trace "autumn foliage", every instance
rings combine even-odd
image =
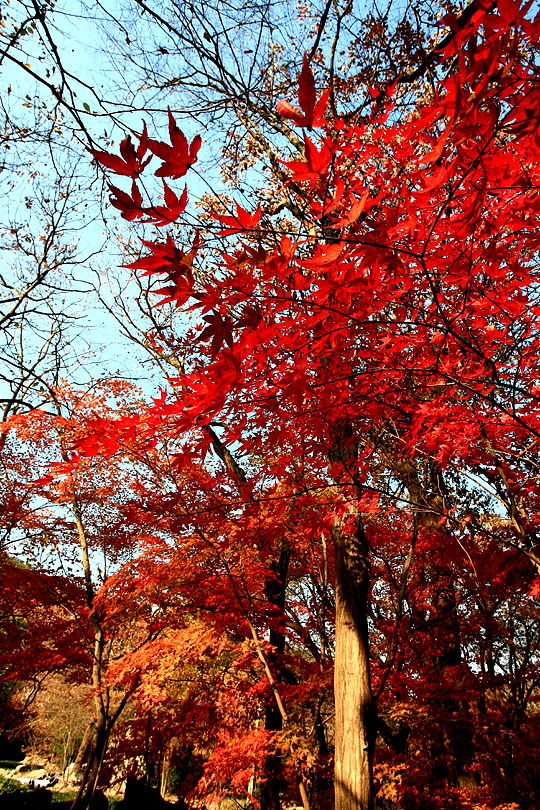
[[[538,265],[540,196],[539,20],[528,2],[473,3],[464,19],[449,13],[431,64],[431,87],[413,104],[402,95],[406,75],[389,87],[371,88],[371,112],[363,117],[339,111],[339,98],[318,87],[305,55],[295,104],[283,99],[276,105],[285,125],[299,129],[299,153],[281,161],[282,187],[297,218],[282,219],[261,207],[215,205],[191,233],[181,218],[188,209],[189,170],[196,166],[202,138],[186,139],[169,109],[169,144],[149,138],[146,128],[121,142],[119,155],[93,150],[92,155],[107,171],[130,179],[127,192],[111,184],[111,203],[125,220],[162,229],[126,267],[149,281],[157,303],[182,310],[184,331],[161,341],[160,352],[183,346],[184,362],[149,406],[134,390],[116,383],[93,397],[65,388],[56,417],[36,412],[5,425],[13,443],[3,450],[13,483],[2,520],[37,532],[36,542],[49,543],[48,508],[79,501],[91,541],[111,562],[78,620],[79,641],[71,641],[73,660],[57,649],[58,665],[80,673],[90,626],[104,637],[99,692],[131,709],[111,722],[102,778],[137,761],[152,777],[165,761],[184,763],[181,791],[187,796],[235,796],[273,810],[284,796],[309,808],[333,805],[332,754],[357,743],[345,735],[347,711],[359,716],[358,706],[337,707],[345,671],[363,674],[365,772],[349,774],[336,753],[336,810],[391,808],[489,810],[538,806],[538,702],[539,487],[537,451],[540,426]],[[37,572],[17,572],[4,608],[20,589],[31,589],[24,632],[30,645],[42,624],[33,606],[53,584]],[[353,616],[355,638],[369,659],[341,659],[348,643],[342,616]],[[34,443],[41,470],[29,480],[14,455]],[[141,178],[151,172],[164,183],[161,201],[148,199]],[[56,436],[57,454],[43,456],[44,434]],[[84,584],[67,576],[63,588],[80,594]],[[37,513],[24,511],[25,500],[41,504]],[[187,176],[187,189],[167,185]],[[65,621],[59,598],[54,622]]]

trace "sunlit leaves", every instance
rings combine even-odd
[[[276,107],[277,112],[284,117],[289,119],[298,126],[310,128],[321,126],[324,122],[323,116],[329,99],[330,91],[325,92],[317,102],[315,82],[306,53],[304,53],[302,70],[299,78],[298,99],[301,110],[295,107],[285,100],[280,100]]]

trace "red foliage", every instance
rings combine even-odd
[[[291,174],[285,192],[306,216],[295,236],[273,235],[261,209],[212,212],[223,236],[237,236],[236,245],[199,276],[192,271],[200,240],[184,252],[167,233],[166,242],[143,242],[150,252],[127,267],[164,277],[166,286],[153,291],[198,318],[198,332],[186,333],[190,364],[173,382],[173,392],[134,414],[98,414],[70,438],[79,455],[61,469],[84,471],[93,458],[136,457],[141,447],[170,486],[158,496],[141,485],[128,508],[146,551],[109,581],[102,595],[128,615],[136,600],[150,600],[167,631],[143,653],[133,652],[110,675],[119,684],[139,673],[152,673],[136,695],[142,706],[168,702],[166,684],[177,672],[169,644],[199,647],[198,619],[204,615],[215,669],[207,676],[215,687],[214,699],[201,702],[220,729],[204,776],[213,789],[245,782],[259,750],[268,759],[286,736],[252,729],[274,691],[259,664],[273,664],[298,731],[288,753],[297,778],[316,772],[301,726],[311,711],[317,723],[316,680],[325,678],[331,653],[332,558],[326,543],[338,518],[346,528],[355,508],[363,514],[373,559],[373,678],[385,727],[378,763],[382,798],[416,807],[495,807],[518,797],[523,808],[534,785],[526,766],[505,788],[494,764],[513,761],[522,727],[527,752],[538,742],[529,704],[537,697],[538,634],[531,631],[538,590],[540,496],[535,456],[540,433],[538,260],[540,200],[540,105],[538,61],[540,22],[510,0],[477,3],[465,24],[449,13],[443,22],[455,33],[437,53],[434,92],[411,113],[392,101],[398,90],[373,91],[373,112],[363,120],[324,114],[329,94],[317,101],[314,78],[304,56],[296,108],[281,100],[277,110],[296,126],[322,130],[312,139],[304,134],[304,155],[283,164]],[[123,140],[120,157],[93,151],[94,157],[113,172],[133,178],[131,196],[113,187],[112,203],[128,221],[146,217],[160,227],[177,221],[188,204],[186,189],[179,199],[166,184],[164,205],[143,207],[137,180],[148,148],[164,162],[155,175],[179,179],[196,160],[201,138],[189,144],[169,110],[170,146],[141,134],[138,149]],[[284,548],[291,556],[286,607],[270,597]],[[183,692],[185,715],[191,715],[202,686],[199,682]],[[488,747],[493,728],[505,722],[500,759]],[[249,459],[248,474],[240,473],[231,460],[232,454]],[[211,446],[224,465],[220,471],[204,459]],[[168,446],[176,462],[161,465],[159,449]],[[287,637],[281,651],[266,638]]]

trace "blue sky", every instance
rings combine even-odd
[[[47,305],[55,312],[66,312],[73,320],[71,346],[66,349],[66,371],[82,384],[94,377],[122,374],[143,383],[149,392],[154,392],[162,381],[161,372],[153,370],[144,352],[122,337],[119,327],[97,300],[94,288],[99,281],[102,292],[112,305],[114,292],[107,280],[109,276],[124,286],[130,272],[119,267],[123,259],[111,229],[116,224],[126,239],[133,230],[111,206],[101,207],[103,177],[92,162],[82,135],[71,131],[73,120],[61,106],[57,109],[58,131],[53,132],[52,147],[18,138],[5,139],[4,152],[10,163],[0,175],[2,239],[0,254],[0,272],[6,283],[23,290],[25,280],[33,276],[43,243],[48,215],[54,207],[51,200],[68,194],[70,198],[57,240],[57,250],[69,251],[68,263],[55,275],[56,292],[51,292]],[[96,20],[84,15],[81,4],[73,0],[55,6],[51,29],[72,89],[77,94],[73,98],[80,116],[92,137],[101,148],[117,152],[119,142],[129,128],[141,131],[142,114],[125,112],[124,102],[145,106],[144,87],[137,94],[107,58],[107,44],[100,29],[107,21],[105,15]],[[54,103],[50,91],[22,68],[4,58],[0,75],[0,92],[19,127],[48,127]],[[54,71],[34,30],[29,29],[9,52],[19,61],[51,84],[60,86],[59,70]],[[24,337],[27,362],[31,364],[40,348],[48,322],[42,306],[33,317],[34,330],[27,330]],[[22,3],[15,2],[8,8],[6,24],[8,34],[16,28],[26,11]],[[192,200],[207,189],[192,171],[188,179]],[[214,187],[219,180],[206,161],[203,170]],[[154,118],[166,133],[166,115],[160,114]],[[118,123],[113,128],[108,113],[112,111]],[[27,245],[27,257],[20,251],[21,240]],[[111,101],[100,106],[96,94]],[[189,135],[190,131],[189,120],[181,123]],[[116,184],[126,186],[123,178],[116,178]],[[4,309],[10,305],[4,296]]]
[[[146,362],[146,353],[122,337],[118,324],[107,314],[94,293],[98,281],[102,292],[113,303],[115,283],[125,287],[130,272],[119,268],[123,258],[117,240],[131,240],[132,250],[139,244],[134,228],[121,220],[116,210],[107,205],[102,176],[86,151],[88,144],[79,125],[62,105],[56,105],[49,87],[29,75],[31,70],[47,83],[58,88],[62,81],[45,28],[29,28],[9,49],[0,69],[0,91],[11,116],[30,131],[49,126],[53,110],[58,122],[49,146],[46,141],[34,144],[25,137],[11,144],[11,169],[0,174],[0,190],[3,194],[0,272],[8,279],[22,274],[20,249],[10,249],[10,231],[14,226],[29,238],[38,254],[47,219],[47,202],[55,188],[70,198],[59,245],[72,246],[67,278],[60,281],[66,292],[55,292],[50,299],[57,311],[66,310],[73,318],[72,339],[64,349],[66,372],[82,384],[92,378],[119,374],[138,380],[154,393],[162,382],[162,374]],[[143,112],[151,134],[166,137],[166,109],[169,102],[188,138],[199,132],[203,139],[196,170],[187,174],[191,210],[199,197],[210,190],[224,191],[218,164],[222,138],[227,128],[227,109],[221,109],[218,131],[213,129],[208,117],[192,108],[188,81],[172,82],[170,89],[157,91],[145,81],[145,58],[166,79],[182,71],[183,54],[169,55],[177,45],[174,36],[149,25],[133,4],[113,0],[99,6],[79,0],[60,0],[44,18],[69,80],[64,95],[73,103],[80,119],[99,148],[117,152],[119,142],[129,129],[141,131]],[[266,48],[268,36],[300,62],[312,39],[303,34],[294,3],[268,2],[270,21],[260,42],[257,38],[257,19],[247,6],[233,42],[219,34],[226,47],[225,62],[240,73],[249,69],[250,59],[256,65],[256,50]],[[5,13],[4,46],[27,13],[33,14],[32,3],[27,8],[23,0],[12,0]],[[205,15],[198,18],[194,31],[204,45],[220,27],[206,6]],[[234,195],[245,208],[250,208],[250,187],[259,190],[264,181],[256,166],[249,169],[244,196]],[[130,182],[124,177],[113,181],[127,191]],[[37,337],[25,338],[31,356]],[[32,257],[28,258],[26,272],[31,272]],[[19,61],[20,65],[9,62],[9,54]],[[151,228],[145,236],[155,239]],[[128,288],[127,297],[138,293]],[[293,68],[292,85],[297,80]],[[181,180],[175,189],[184,188]]]

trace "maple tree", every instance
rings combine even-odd
[[[152,406],[113,414],[103,399],[83,432],[75,428],[68,441],[76,456],[51,472],[52,480],[84,475],[100,456],[106,464],[135,455],[153,470],[126,512],[145,538],[136,560],[123,563],[119,545],[118,570],[95,598],[133,615],[136,604],[160,613],[164,628],[143,653],[128,650],[109,675],[117,685],[131,683],[136,715],[127,721],[141,753],[160,746],[157,729],[186,729],[192,745],[205,715],[203,792],[243,791],[257,766],[262,807],[276,809],[287,782],[297,788],[304,807],[328,797],[313,790],[327,778],[328,732],[333,725],[336,809],[369,810],[375,801],[372,774],[376,735],[382,736],[374,769],[379,800],[419,807],[497,807],[517,800],[525,808],[535,788],[526,766],[515,772],[516,751],[534,751],[538,640],[534,635],[539,560],[537,547],[538,315],[536,280],[538,259],[538,19],[514,0],[503,0],[495,7],[478,1],[443,20],[447,27],[421,67],[433,82],[419,101],[404,94],[412,75],[402,72],[368,91],[371,109],[351,110],[351,87],[337,86],[317,92],[309,54],[303,59],[296,104],[283,98],[270,116],[298,153],[273,166],[273,195],[286,199],[287,219],[271,205],[208,201],[197,230],[188,241],[188,191],[171,187],[198,163],[200,139],[187,140],[169,110],[169,143],[133,133],[120,145],[120,156],[95,148],[93,158],[129,182],[128,191],[111,184],[111,204],[129,222],[150,224],[167,232],[143,241],[143,255],[125,264],[149,282],[158,304],[181,310],[177,331],[149,335],[153,354],[176,371]],[[148,197],[141,178],[153,171],[163,184],[163,201]],[[490,751],[489,734],[505,719],[500,758]],[[324,715],[333,658],[335,720]],[[173,687],[196,671],[199,688]],[[177,666],[176,651],[183,650],[187,673]],[[500,776],[501,765],[512,776],[505,788]],[[214,723],[220,728],[217,743],[209,738]],[[308,717],[317,743],[307,741]]]
[[[80,161],[80,142],[94,146],[133,126],[133,114],[158,102],[165,110],[168,103],[185,117],[196,112],[216,140],[224,177],[252,186],[244,171],[263,157],[278,168],[282,149],[300,142],[276,110],[276,103],[295,81],[305,41],[314,41],[309,54],[320,75],[339,89],[340,97],[361,112],[371,97],[358,89],[402,74],[405,67],[431,61],[430,7],[415,9],[414,15],[367,8],[302,3],[295,5],[238,2],[207,4],[204,12],[195,6],[125,2],[107,7],[108,26],[95,5],[74,2],[72,12],[53,4],[12,0],[0,19],[3,111],[2,144],[7,215],[2,219],[1,240],[11,259],[2,275],[2,301],[7,310],[15,303],[19,317],[3,322],[5,371],[1,371],[7,409],[39,404],[62,376],[87,373],[91,366],[117,370],[107,357],[96,358],[85,344],[86,330],[97,326],[91,316],[94,293],[107,264],[102,240],[91,222],[97,215],[100,190],[94,171],[88,176],[86,161]],[[86,19],[84,35],[79,37],[76,19]],[[88,40],[101,58],[89,59]],[[96,267],[101,254],[96,280],[89,271],[89,261]],[[83,289],[86,318],[80,314]],[[115,225],[107,220],[105,238]],[[328,72],[322,62],[330,54]],[[92,344],[100,338],[94,328]]]
[[[46,598],[35,619],[25,604],[27,625],[33,629],[22,650],[12,649],[14,633],[5,634],[9,650],[3,657],[5,679],[14,673],[6,666],[13,658],[18,678],[36,677],[39,684],[49,672],[63,672],[66,654],[82,662],[75,675],[84,682],[85,669],[94,708],[76,760],[76,769],[86,760],[83,782],[74,806],[83,807],[90,803],[113,739],[113,756],[124,749],[113,732],[126,705],[138,705],[138,716],[167,716],[160,704],[165,698],[164,688],[178,667],[178,652],[184,648],[184,667],[203,650],[210,651],[212,634],[198,628],[196,618],[201,611],[216,615],[216,649],[231,650],[224,664],[230,669],[231,654],[245,660],[238,670],[254,668],[265,684],[266,653],[257,627],[267,619],[250,605],[268,584],[271,573],[256,552],[230,557],[231,538],[241,530],[231,519],[225,537],[222,516],[198,526],[195,538],[183,528],[201,511],[201,492],[207,492],[209,510],[215,510],[215,495],[226,487],[221,500],[229,500],[228,485],[202,468],[178,469],[178,454],[163,431],[157,446],[135,440],[141,402],[131,396],[129,386],[119,382],[96,385],[88,393],[65,386],[56,392],[58,414],[39,411],[12,417],[4,428],[10,437],[4,452],[22,456],[18,464],[5,458],[10,499],[6,495],[6,523],[24,536],[38,566],[53,569],[55,556],[63,572],[51,599],[60,617],[67,609],[69,633],[53,622],[51,635],[58,633],[67,652],[54,658],[54,666],[48,666],[50,642],[39,617],[51,611]],[[256,749],[245,740],[246,769],[267,745],[267,735],[260,733]],[[111,412],[124,429],[131,424],[132,438],[120,443],[107,419]],[[82,578],[71,583],[65,572],[80,553]],[[6,575],[6,598],[24,603],[13,578]],[[245,712],[226,712],[231,731],[249,719]],[[234,683],[227,686],[228,704],[237,705],[240,692]],[[27,475],[26,458],[40,458],[31,481]],[[194,710],[193,728],[200,731],[201,695]],[[220,637],[228,626],[240,626],[237,635],[228,641]],[[135,725],[130,722],[129,752],[136,747]],[[172,716],[188,712],[177,698]],[[258,652],[245,650],[247,632]],[[115,457],[103,462],[94,456],[109,455],[112,447]],[[96,555],[101,559],[101,573],[95,578]],[[246,682],[247,694],[262,687]],[[252,532],[261,533],[260,514]],[[188,708],[196,698],[188,694],[184,703]],[[77,605],[70,596],[69,587],[78,594]],[[31,581],[44,576],[32,571]],[[221,777],[231,779],[230,767]],[[96,426],[102,426],[102,434],[95,436]],[[186,565],[186,555],[193,560],[193,566]],[[31,598],[39,604],[39,591]],[[9,622],[17,618],[8,610]],[[137,558],[140,546],[147,551]],[[119,570],[109,575],[109,566]]]
[[[86,807],[94,793],[111,732],[136,687],[138,675],[114,682],[112,664],[134,645],[138,649],[151,641],[159,630],[159,617],[143,610],[126,615],[106,604],[106,596],[98,597],[110,577],[109,568],[118,566],[136,547],[138,527],[123,521],[121,503],[137,482],[133,468],[117,460],[109,464],[80,460],[76,470],[72,464],[66,474],[63,467],[75,458],[72,449],[74,435],[79,438],[114,406],[121,409],[128,420],[140,402],[127,384],[114,382],[95,386],[87,393],[66,386],[55,391],[55,414],[39,410],[13,416],[3,427],[7,439],[3,446],[6,494],[3,520],[13,545],[26,544],[25,558],[32,563],[32,570],[14,568],[8,559],[2,559],[6,598],[6,621],[16,624],[23,621],[24,632],[13,650],[13,633],[5,636],[9,648],[3,655],[3,678],[35,679],[38,687],[49,674],[68,672],[66,677],[87,683],[94,708],[80,753],[88,761],[75,806]],[[39,458],[41,463],[29,468],[26,461]],[[28,590],[26,598],[19,583],[20,578]]]
[[[220,449],[233,446],[241,456],[263,449],[265,459],[241,485],[250,498],[264,497],[263,480],[283,481],[291,498],[307,489],[321,494],[320,530],[332,537],[336,557],[335,756],[336,807],[369,808],[373,803],[371,774],[376,722],[371,690],[367,628],[370,564],[365,514],[376,511],[382,495],[373,478],[374,464],[386,465],[407,487],[420,530],[436,543],[475,543],[472,514],[460,514],[460,504],[444,483],[449,469],[481,477],[500,497],[511,524],[500,533],[501,544],[513,546],[538,567],[534,530],[536,486],[534,472],[515,478],[514,465],[532,466],[537,432],[535,254],[537,122],[534,62],[527,58],[538,46],[538,27],[517,4],[503,2],[498,11],[474,2],[462,17],[447,16],[450,31],[435,53],[440,77],[430,100],[400,118],[391,100],[396,87],[374,90],[372,113],[361,122],[322,113],[307,59],[300,76],[299,109],[283,101],[279,111],[296,126],[322,128],[321,136],[305,135],[298,160],[286,161],[287,191],[301,210],[309,210],[312,233],[278,234],[261,211],[212,212],[220,237],[243,236],[199,282],[191,267],[200,243],[180,251],[171,239],[144,243],[152,251],[129,266],[167,279],[157,291],[164,299],[200,312],[205,328],[188,330],[184,340],[193,345],[188,365],[173,382],[178,396],[166,397],[149,412],[150,421],[175,415],[175,431],[198,433],[201,451],[211,445],[208,430],[218,420]],[[176,138],[176,160],[165,145],[150,149],[165,161],[156,173],[163,177],[182,177],[193,159],[185,139]],[[452,588],[444,585],[444,564],[426,563],[439,582],[434,603],[452,619]],[[133,190],[126,211],[130,219],[150,211],[136,190],[140,164],[132,166]],[[418,486],[418,473],[428,461],[436,471],[428,490]],[[449,647],[447,659],[439,652],[440,673],[457,663]],[[138,161],[147,153],[143,132]],[[416,459],[416,470],[405,471],[409,459]],[[475,524],[475,532],[494,533]],[[177,128],[170,116],[171,139]],[[113,204],[124,210],[118,194]]]

